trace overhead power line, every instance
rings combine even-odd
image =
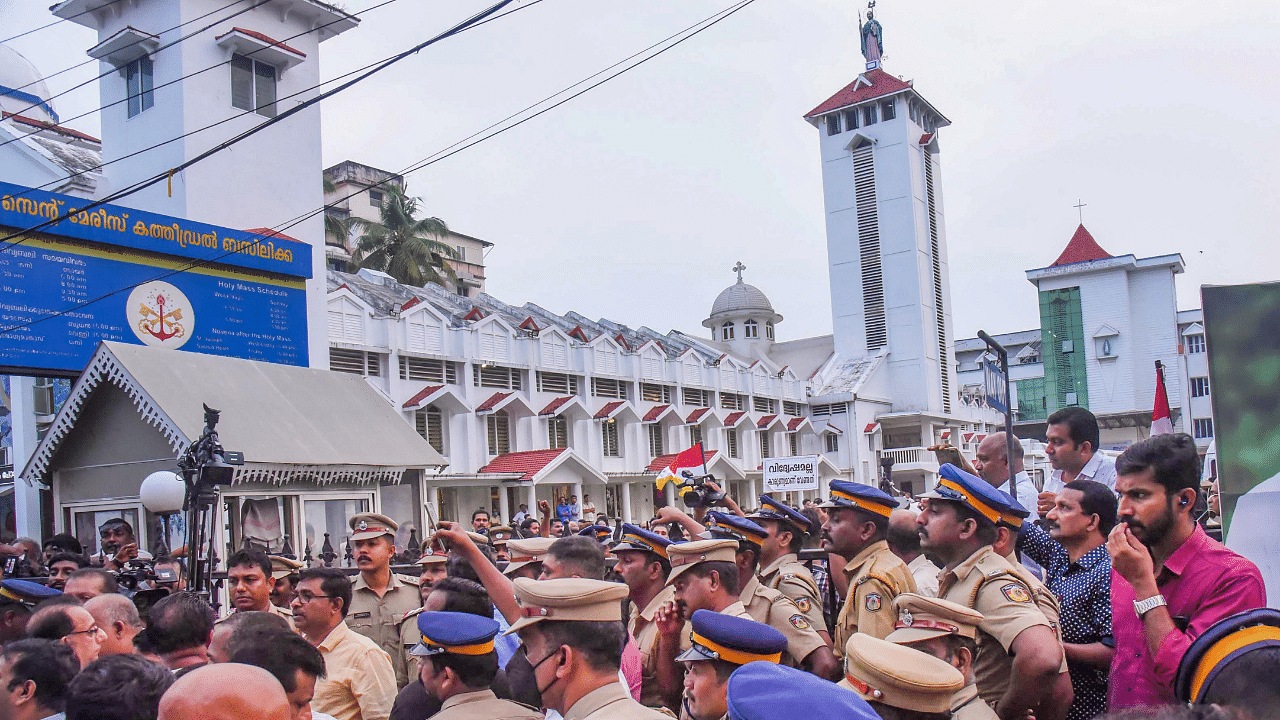
[[[0,44],[8,42],[34,33],[54,26],[66,21],[113,5],[122,0],[112,0],[101,6],[89,8],[65,18],[60,18],[45,25],[41,26],[25,31],[13,36],[0,40]]]
[[[407,167],[398,174],[403,176],[415,172],[501,134],[556,108],[661,55],[752,4],[756,0],[741,0],[733,5],[603,69],[447,147]],[[233,254],[225,251],[212,257],[195,260],[182,267],[166,272],[144,281],[125,286],[58,312],[0,330],[0,336],[67,314],[143,284],[168,278],[216,262]],[[660,46],[658,50],[586,87],[510,125],[503,124],[604,74],[615,68]],[[323,212],[326,206],[322,206],[271,228],[269,232],[259,234],[251,241],[256,244],[269,237],[273,237]],[[382,186],[392,181],[391,177],[336,199],[335,203],[347,200],[369,189]],[[498,127],[493,133],[483,134]]]

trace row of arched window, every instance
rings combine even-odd
[[[759,335],[758,323],[754,320],[748,320],[743,323],[743,331],[745,339],[757,339]],[[721,341],[727,341],[735,339],[735,323],[731,322],[724,322],[721,327]],[[774,327],[772,322],[765,322],[765,328],[766,338],[769,340],[774,340]]]

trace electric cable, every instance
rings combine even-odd
[[[113,5],[122,0],[111,0],[104,5],[96,7],[87,8],[80,12],[67,17],[58,19],[45,25],[41,26],[25,31],[13,36],[0,40],[0,44],[5,43],[57,25],[61,23],[81,16]]]
[[[530,106],[420,161],[409,166],[400,174],[405,175],[422,169],[475,145],[497,136],[566,103],[672,49],[748,6],[757,0],[739,0],[741,1],[669,37]],[[165,279],[217,261],[235,253],[225,252],[212,257],[194,260],[183,267],[168,271],[147,280],[125,286],[57,312],[0,330],[0,336],[67,314],[143,284]],[[562,100],[512,124],[460,147],[462,143],[514,117],[596,77],[627,61],[677,37],[675,42]],[[279,236],[283,232],[325,211],[326,205],[280,224],[265,233],[259,233],[251,242],[256,244],[267,238]],[[380,187],[392,179],[389,178],[337,199],[336,203],[351,198],[374,187]]]

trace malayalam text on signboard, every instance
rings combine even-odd
[[[763,478],[765,493],[813,490],[819,489],[818,468],[818,457],[813,455],[782,458],[766,458],[763,464]]]

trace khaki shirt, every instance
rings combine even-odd
[[[439,720],[543,720],[543,714],[531,708],[511,701],[499,699],[490,689],[460,694],[452,696],[443,702],[440,710],[432,718]]]
[[[953,695],[951,705],[952,720],[998,720],[998,716],[992,708],[979,697],[976,684],[971,683],[963,687]]]
[[[591,692],[578,699],[563,715],[564,720],[668,720],[671,716],[660,711],[645,707],[631,698],[626,689],[621,683],[610,683]]]
[[[401,623],[407,614],[422,606],[418,579],[392,573],[386,592],[381,597],[369,587],[362,575],[357,575],[352,587],[351,607],[345,619],[347,625],[353,630],[377,643],[391,658],[398,688],[403,688],[411,678],[409,672],[409,658],[401,637]]]
[[[640,703],[646,706],[655,707],[663,704],[656,677],[657,656],[655,651],[658,637],[657,625],[653,622],[657,609],[674,598],[674,587],[667,586],[656,595],[642,611],[632,602],[628,624],[628,631],[635,643],[641,657],[641,690]]]
[[[899,594],[916,591],[915,581],[906,564],[890,551],[886,541],[882,540],[870,545],[848,562],[843,571],[848,580],[848,591],[845,603],[836,621],[833,651],[838,657],[843,658],[846,642],[858,631],[882,640],[895,629],[897,614],[893,608],[893,600]]]
[[[1038,578],[1015,557],[1011,555],[1005,558],[1010,565],[1013,571],[1029,588],[1036,605],[1046,617],[1057,636],[1061,639],[1060,624],[1061,609],[1060,602],[1056,595]],[[1065,664],[1062,671],[1066,672]]]
[[[411,649],[416,646],[421,639],[417,624],[417,617],[425,608],[419,607],[405,615],[399,625],[400,645],[406,658],[406,672],[410,682],[417,678],[419,673],[419,664],[420,658],[409,654]]]
[[[287,609],[278,607],[273,604],[269,604],[266,611],[284,618],[288,623],[290,628],[296,631],[292,613]],[[237,610],[217,622],[219,623],[224,622],[236,613],[241,611]]]
[[[983,547],[953,569],[942,573],[940,579],[939,597],[969,607],[983,614],[984,619],[979,625],[977,635],[977,655],[974,661],[976,684],[981,697],[989,703],[999,702],[1011,683],[1012,659],[1008,651],[1017,636],[1027,628],[1039,625],[1051,627],[1049,621],[1036,605],[1030,589],[1019,577],[1011,565],[988,546]]]
[[[760,581],[767,587],[775,589],[793,601],[813,627],[817,629],[826,629],[823,611],[823,604],[818,586],[809,569],[800,562],[796,554],[785,554],[777,559],[759,573]]]
[[[826,645],[814,626],[796,604],[777,590],[763,586],[753,575],[743,588],[740,599],[751,619],[774,628],[787,638],[787,652],[793,665],[799,667],[805,658],[815,650]]]
[[[339,623],[318,646],[325,662],[326,678],[317,678],[312,705],[313,710],[333,716],[337,720],[387,720],[397,693],[394,671],[388,654],[370,639],[351,631],[345,623]]]

